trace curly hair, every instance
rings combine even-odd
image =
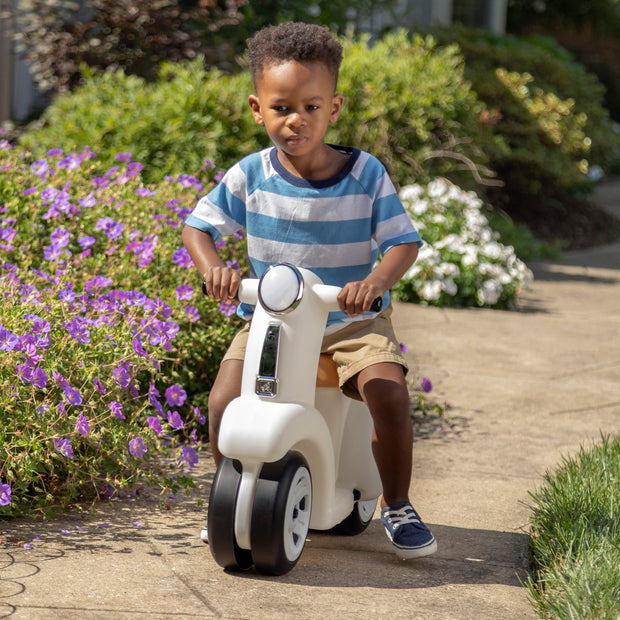
[[[334,88],[336,85],[340,66],[342,59],[342,47],[332,34],[328,28],[313,24],[308,24],[301,22],[289,22],[274,26],[269,26],[260,30],[252,37],[247,40],[247,56],[254,85],[260,78],[264,67],[289,61],[304,62],[323,62],[334,79]]]

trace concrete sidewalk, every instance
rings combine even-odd
[[[401,341],[409,345],[411,365],[434,382],[433,399],[451,406],[444,419],[431,416],[417,420],[411,499],[438,539],[438,554],[418,561],[398,561],[377,519],[361,536],[342,539],[312,532],[296,569],[281,578],[268,578],[251,571],[243,575],[223,573],[197,536],[207,513],[197,502],[207,498],[213,471],[202,457],[200,477],[203,488],[189,498],[169,498],[169,509],[160,510],[152,497],[132,497],[100,507],[95,517],[75,512],[48,522],[21,520],[0,522],[0,616],[18,619],[201,618],[254,619],[392,617],[435,619],[513,619],[536,618],[520,581],[527,578],[529,496],[547,471],[604,433],[620,433],[620,244],[566,255],[561,262],[533,265],[536,280],[521,297],[519,312],[468,309],[446,310],[397,304],[394,321]]]

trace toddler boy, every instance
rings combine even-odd
[[[226,266],[217,254],[215,240],[245,229],[252,277],[260,277],[269,265],[284,261],[315,272],[325,284],[343,287],[338,299],[341,311],[330,314],[321,351],[331,353],[338,368],[340,387],[346,394],[366,402],[374,423],[372,448],[382,482],[381,519],[399,558],[423,557],[436,552],[436,540],[410,504],[408,496],[411,478],[413,433],[405,374],[408,368],[390,323],[389,290],[416,260],[421,239],[411,223],[383,166],[376,158],[356,148],[330,145],[323,140],[328,126],[338,120],[345,99],[335,92],[343,48],[325,27],[300,23],[286,23],[263,29],[248,41],[247,54],[256,92],[248,97],[255,121],[264,127],[274,146],[245,157],[228,171],[219,184],[198,202],[183,231],[183,241],[204,281],[207,293],[217,301],[234,302],[241,278],[236,270]],[[227,404],[240,394],[243,360],[248,329],[240,330],[224,357],[209,397],[209,434],[216,465],[222,459],[217,442],[220,423]],[[383,297],[383,313],[369,313],[374,298]],[[375,267],[378,251],[382,259]]]

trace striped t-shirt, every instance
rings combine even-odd
[[[278,160],[276,147],[270,147],[246,157],[232,167],[214,189],[201,199],[186,221],[187,225],[209,233],[215,240],[245,229],[250,267],[253,276],[260,277],[269,265],[284,262],[313,271],[327,284],[341,287],[351,281],[362,281],[372,270],[379,252],[383,255],[393,246],[414,241],[421,245],[420,237],[406,213],[383,165],[374,156],[355,148],[334,146],[349,155],[349,159],[339,173],[330,179],[314,181],[296,177],[286,170]],[[330,313],[328,324],[347,323],[352,320],[341,312]],[[383,300],[385,308],[390,299],[387,291]],[[240,314],[248,315],[248,307],[240,309]],[[353,317],[357,320],[369,317],[365,315]]]

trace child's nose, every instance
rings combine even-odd
[[[297,112],[292,112],[287,119],[287,123],[289,127],[299,127],[305,125],[305,120],[301,114]]]

